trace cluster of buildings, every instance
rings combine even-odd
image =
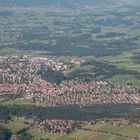
[[[16,57],[8,57],[10,58],[4,57],[0,57],[0,97],[1,101],[3,97],[2,95],[6,93],[8,94],[11,93],[15,94],[16,93],[30,93],[28,92],[35,93],[33,92],[33,88],[34,88],[39,91],[40,90],[46,91],[46,88],[48,88],[48,86],[42,85],[43,86],[39,89],[38,85],[39,86],[42,82],[43,85],[44,81],[46,85],[46,82],[49,86],[53,86],[49,83],[48,83],[42,79],[40,75],[38,75],[38,71],[43,67],[49,67],[54,70],[56,71],[60,71],[64,73],[68,71],[68,66],[62,63],[57,60],[52,60],[45,58],[31,58],[28,56],[18,57],[14,56]],[[36,86],[36,83],[40,83],[38,84]]]
[[[20,22],[12,22],[11,20],[11,22],[8,20],[1,19],[1,21],[0,26],[1,26],[3,30],[0,31],[0,46],[4,46],[16,44],[18,40],[18,38],[22,36],[23,32],[23,29],[21,29],[21,25]]]
[[[73,64],[79,65],[85,61],[82,59],[72,59],[71,62]]]
[[[37,58],[32,58],[31,61],[33,63],[36,65],[41,66],[41,65],[45,65],[47,67],[51,67],[52,69],[52,70],[56,71],[60,71],[65,72],[63,71],[68,71],[68,67],[70,66],[64,64],[64,63],[58,61],[60,60],[54,59],[42,58],[38,57],[40,58],[35,57]]]
[[[34,104],[37,105],[43,104],[52,107],[52,106],[67,105],[80,105],[82,106],[94,104],[101,104],[136,103],[140,103],[140,95],[139,90],[132,85],[116,85],[116,86],[104,81],[95,81],[87,83],[88,82],[82,82],[74,80],[66,80],[61,83],[58,85],[54,83],[50,83],[45,80],[42,79],[41,75],[38,74],[38,71],[45,67],[49,67],[55,71],[59,71],[63,72],[68,71],[69,66],[66,65],[62,63],[57,60],[52,60],[45,58],[31,58],[27,56],[22,57],[4,58],[5,59],[0,58],[0,93],[23,93],[24,97],[27,99],[31,99]]]
[[[69,120],[65,120],[51,119],[52,120],[47,119],[45,120],[40,122],[38,121],[34,123],[34,124],[30,126],[28,130],[31,131],[35,131],[48,132],[54,135],[60,135],[62,136],[71,132],[77,128],[82,127],[80,126],[84,123],[80,121]]]
[[[25,84],[27,85],[31,83],[37,79],[34,79],[38,76],[37,74],[38,70],[39,70],[43,67],[49,67],[53,70],[65,72],[68,71],[68,66],[62,63],[57,60],[53,60],[42,58],[31,58],[27,56],[23,56],[25,57],[21,57],[5,58],[0,58],[0,83],[3,84],[7,83],[10,84]],[[0,89],[1,91],[1,87]]]
[[[46,89],[46,91],[43,87],[41,91],[40,89],[39,92],[35,91],[34,93],[29,92],[26,96],[33,100],[33,103],[37,105],[41,104],[45,104],[48,106],[70,105],[80,105],[82,106],[94,104],[111,104],[134,103],[140,103],[140,94],[139,94],[137,89],[132,86],[114,86],[106,82],[100,81],[86,83],[75,81],[71,80],[73,81],[65,81],[60,84],[61,85],[48,86]],[[39,89],[38,87],[37,90]]]
[[[0,67],[0,83],[3,84],[7,83],[10,84],[28,84],[33,81],[34,77],[36,76],[37,70],[37,69],[34,64],[30,61],[29,57],[25,56],[24,57],[20,57],[6,58],[2,61],[1,60]]]
[[[100,124],[102,125],[108,123],[109,123],[114,126],[121,127],[125,125],[130,126],[140,127],[140,120],[138,119],[134,120],[130,120],[121,118],[122,119],[103,119],[87,121],[82,121],[66,120],[51,119],[47,119],[43,121],[35,121],[28,129],[28,131],[33,131],[48,132],[53,135],[60,135],[62,136],[70,133],[76,129],[78,128],[81,129],[85,129],[81,126],[89,125],[93,125],[93,128],[88,129],[86,129],[90,131],[94,130],[98,130],[96,129],[94,129],[94,125],[100,125]],[[137,136],[136,139],[139,138],[140,138],[140,136]]]

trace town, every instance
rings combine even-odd
[[[140,90],[131,84],[125,85],[113,85],[107,81],[103,81],[83,82],[76,80],[63,80],[58,84],[50,82],[42,78],[42,76],[37,72],[44,67],[46,68],[50,68],[54,71],[61,71],[66,77],[66,71],[69,71],[69,66],[57,60],[51,60],[44,58],[31,58],[27,56],[18,58],[14,57],[9,60],[6,58],[1,59],[0,80],[0,96],[1,100],[6,98],[6,93],[9,94],[9,93],[14,94],[22,93],[24,99],[31,99],[34,105],[46,105],[52,107],[56,106],[69,105],[78,105],[83,106],[95,104],[111,104],[134,103],[140,103]]]
[[[52,0],[0,0],[0,140],[140,140],[140,17],[140,1],[136,0]]]
[[[104,124],[106,123],[110,123],[114,126],[116,126],[120,127],[124,125],[130,125],[138,127],[140,127],[140,121],[138,120],[129,120],[121,118],[122,119],[107,119],[87,121],[82,121],[66,120],[49,119],[51,120],[47,119],[43,121],[37,121],[32,124],[28,129],[28,131],[34,131],[49,132],[54,135],[60,135],[62,136],[70,133],[76,129],[82,129],[82,126],[89,125],[93,126],[93,128],[90,130],[94,129],[93,130],[96,131],[94,128],[94,125]],[[140,136],[137,137],[140,138]],[[115,133],[114,134],[115,136]]]
[[[1,57],[0,60],[0,103],[10,100],[18,98],[19,99],[24,99],[24,101],[29,100],[33,106],[40,107],[49,107],[51,108],[65,106],[78,106],[82,109],[84,107],[93,105],[114,104],[140,104],[140,89],[131,83],[124,85],[114,85],[107,81],[101,81],[101,80],[85,82],[78,80],[74,80],[68,79],[69,73],[71,72],[69,68],[71,64],[80,65],[85,61],[81,60],[72,59],[70,63],[64,63],[60,61],[55,59],[41,58],[33,58],[29,56],[23,56],[19,57]],[[29,126],[23,129],[26,132],[35,132],[50,133],[51,135],[62,136],[62,137],[68,134],[70,134],[78,129],[81,130],[91,131],[105,134],[106,132],[96,129],[92,128],[88,129],[82,128],[85,126],[90,124],[93,128],[95,124],[96,125],[111,123],[112,126],[116,126],[120,127],[124,125],[128,125],[140,128],[140,123],[139,119],[135,119],[131,120],[127,119],[105,119],[83,120],[79,120],[52,118],[46,118],[45,120],[39,119],[33,119],[33,123],[29,123]],[[12,140],[21,138],[21,135],[13,135],[11,138]],[[127,137],[132,140],[134,138],[123,135],[119,135],[122,137]],[[111,135],[117,136],[119,134],[113,133]],[[135,139],[139,139],[139,134]],[[50,75],[50,79],[48,78]],[[62,78],[60,76],[61,74]]]

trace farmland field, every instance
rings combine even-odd
[[[22,129],[26,128],[32,123],[32,119],[28,119],[22,118],[14,117],[11,119],[12,120],[7,123],[2,124],[4,127],[9,129],[15,134],[22,130]]]

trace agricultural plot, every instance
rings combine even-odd
[[[15,134],[22,130],[26,128],[32,123],[32,119],[27,119],[18,117],[14,117],[7,123],[1,124],[1,125],[10,130],[11,130],[11,132]]]
[[[32,101],[29,99],[17,98],[15,99],[11,99],[4,101],[0,101],[0,104],[3,105],[32,105]]]

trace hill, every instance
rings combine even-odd
[[[79,7],[85,5],[97,5],[110,4],[114,4],[117,2],[114,0],[0,0],[0,5],[3,6],[43,6],[41,5],[45,6],[43,5],[50,6],[65,7],[67,7],[74,8],[78,6]],[[118,0],[117,3],[122,2],[124,2],[124,0]],[[132,0],[127,0],[130,1]]]

